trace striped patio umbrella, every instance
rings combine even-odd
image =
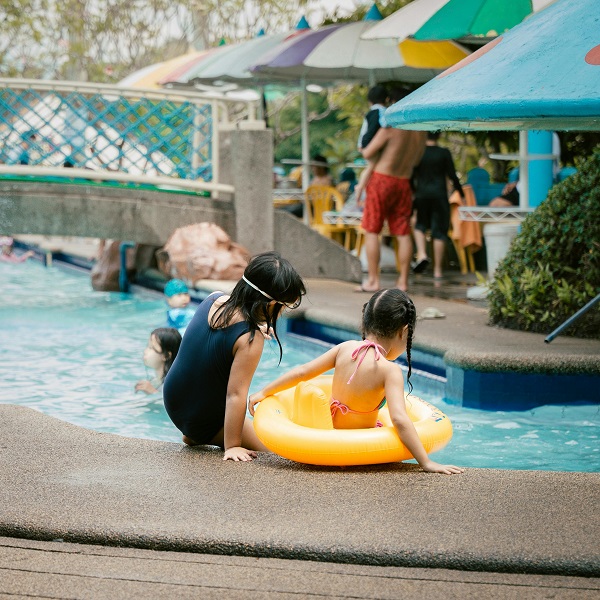
[[[192,51],[169,60],[153,64],[143,68],[129,75],[117,84],[121,87],[128,87],[152,89],[156,89],[161,87],[161,82],[164,78],[171,77],[177,78],[181,76],[208,58],[216,49],[199,51]]]
[[[338,81],[355,82],[399,81],[417,83],[423,83],[468,55],[468,51],[452,42],[415,42],[411,40],[393,45],[362,39],[363,34],[383,18],[374,4],[362,22],[328,26],[285,41],[263,56],[251,70],[260,77],[268,77],[274,80],[325,83],[334,83]]]
[[[120,87],[152,89],[160,89],[168,82],[181,80],[185,81],[189,73],[200,65],[226,49],[231,47],[219,46],[208,50],[190,52],[166,61],[150,65],[129,75],[117,84]],[[207,85],[202,87],[200,91],[219,96],[246,101],[257,101],[261,98],[254,90],[240,89],[235,86],[230,86],[226,89]]]
[[[361,39],[362,34],[381,20],[382,15],[374,4],[361,22],[328,26],[282,42],[261,58],[250,70],[259,77],[273,81],[285,81],[299,85],[302,93],[301,100],[302,160],[304,166],[303,179],[303,188],[307,188],[309,176],[308,168],[309,154],[306,83],[332,85],[338,82],[356,82],[374,84],[378,81],[398,81],[420,83],[427,81],[446,68],[468,55],[468,51],[452,42],[411,42],[392,45]]]
[[[446,40],[455,39],[466,42],[483,44],[520,23],[533,12],[540,10],[555,0],[415,0],[382,21],[364,34],[364,39],[377,39],[392,38],[402,40],[408,37],[413,37],[417,40]]]
[[[302,35],[311,29],[303,17],[293,32],[280,33],[269,35],[262,33],[253,39],[229,46],[222,47],[205,60],[199,62],[183,73],[172,73],[160,80],[161,85],[187,85],[198,83],[212,85],[216,83],[232,83],[243,86],[254,86],[261,85],[260,77],[255,76],[249,69],[259,58],[284,41],[293,39]]]

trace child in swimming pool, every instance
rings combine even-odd
[[[406,351],[408,366],[408,382],[410,388],[412,338],[416,319],[416,311],[413,303],[406,293],[397,288],[377,291],[364,306],[362,324],[363,341],[349,341],[341,343],[316,359],[293,369],[251,396],[249,400],[249,411],[253,415],[256,404],[268,396],[292,387],[303,381],[311,379],[331,369],[335,369],[332,384],[332,397],[330,405],[334,427],[340,429],[370,428],[378,426],[377,417],[378,411],[387,402],[391,419],[400,438],[425,471],[446,474],[462,473],[463,469],[455,466],[438,464],[429,458],[406,411],[403,374],[399,365],[392,362]]]
[[[151,369],[154,369],[155,377],[151,379],[138,381],[135,386],[135,391],[142,391],[148,394],[154,394],[160,389],[169,370],[178,352],[181,342],[181,336],[178,330],[171,327],[165,328],[157,328],[151,332],[148,344],[143,353],[143,361],[145,366]]]
[[[195,310],[190,305],[191,299],[188,286],[182,279],[172,279],[164,286],[164,293],[169,307],[167,310],[167,327],[173,327],[177,329],[182,336],[195,314]]]
[[[12,237],[6,236],[2,236],[0,239],[0,262],[13,263],[20,263],[24,262],[30,257],[34,256],[34,252],[30,250],[24,253],[19,256],[14,253],[14,241]]]
[[[221,446],[225,450],[223,460],[248,461],[257,456],[256,451],[267,450],[255,434],[252,422],[246,419],[246,402],[251,381],[260,360],[267,332],[276,339],[282,352],[276,331],[276,323],[284,308],[297,308],[305,291],[303,281],[290,263],[275,252],[265,252],[252,258],[230,295],[215,291],[199,306],[184,335],[180,350],[164,384],[165,407],[170,418],[183,435],[183,442],[190,446],[206,444]]]

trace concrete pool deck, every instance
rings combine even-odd
[[[63,552],[63,542],[272,559],[291,559],[288,570],[315,571],[314,561],[393,568],[400,579],[402,569],[426,570],[428,578],[437,581],[447,578],[446,569],[484,573],[512,573],[529,575],[539,582],[534,587],[553,587],[554,576],[565,577],[579,590],[572,598],[596,597],[600,592],[600,556],[598,548],[600,474],[469,469],[461,476],[439,476],[422,473],[416,466],[407,464],[382,465],[362,468],[325,468],[299,465],[266,453],[250,463],[223,462],[220,450],[185,448],[179,444],[128,438],[86,430],[23,407],[0,405],[0,535],[57,543],[48,552]],[[1,545],[13,548],[2,553],[1,569],[27,572],[14,577],[33,577],[28,558],[14,558],[14,543]],[[493,581],[504,586],[511,577],[497,576]],[[152,560],[173,561],[156,552]],[[71,554],[52,554],[59,563]],[[371,591],[382,591],[372,576]],[[391,595],[356,595],[352,597],[395,597]],[[543,575],[552,576],[546,584],[539,583]],[[364,567],[357,567],[357,574],[367,575]],[[58,566],[53,573],[69,573]]]
[[[0,404],[0,537],[0,569],[11,577],[0,577],[0,595],[53,596],[56,589],[69,597],[114,598],[119,588],[123,597],[193,597],[247,598],[278,597],[441,598],[520,597],[600,598],[600,550],[598,550],[600,474],[468,469],[462,476],[431,476],[408,464],[339,469],[302,466],[265,453],[250,464],[223,463],[220,452],[208,449],[188,449],[179,444],[126,438],[85,430],[25,408]],[[600,360],[600,341],[559,337],[548,346],[541,336],[488,327],[485,308],[414,293],[418,313],[432,305],[446,314],[446,319],[422,320],[417,326],[418,345],[448,359],[526,369],[598,375]],[[369,294],[352,293],[353,285],[332,281],[309,280],[309,295],[303,305],[305,319],[354,330]],[[210,282],[206,289],[226,289],[226,283]],[[153,560],[150,576],[139,564]],[[199,576],[197,562],[211,572]],[[71,591],[78,577],[79,592]]]

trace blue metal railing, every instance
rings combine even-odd
[[[219,178],[219,123],[228,122],[233,111],[239,119],[254,118],[254,103],[227,100],[206,94],[168,90],[145,90],[100,84],[23,80],[0,79],[0,162],[15,169],[1,167],[0,172],[30,174],[46,167],[48,174],[56,175],[55,169],[70,168],[72,176],[105,179],[127,181],[175,183],[181,187],[231,191],[229,186],[220,185]]]

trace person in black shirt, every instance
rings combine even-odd
[[[416,262],[413,266],[413,272],[420,273],[426,270],[431,261],[427,255],[425,232],[430,229],[433,240],[434,266],[434,278],[442,278],[442,265],[450,222],[450,207],[448,201],[447,179],[451,180],[455,189],[464,199],[464,194],[456,173],[452,157],[450,151],[437,145],[440,132],[429,132],[424,154],[420,162],[414,170],[411,182],[415,191],[415,198],[413,207],[416,211],[416,221],[414,236],[417,249],[417,257]]]

